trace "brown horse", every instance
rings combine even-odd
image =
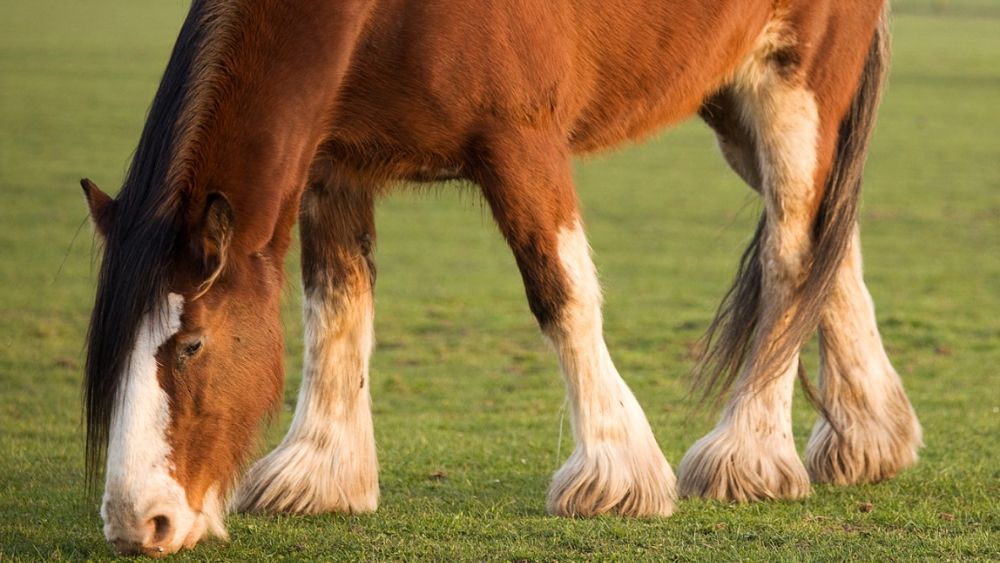
[[[639,404],[613,365],[602,335],[601,296],[571,178],[571,155],[608,148],[698,113],[715,130],[726,161],[764,198],[765,210],[732,289],[710,330],[704,385],[729,397],[718,427],[689,451],[680,465],[679,494],[734,500],[802,497],[814,481],[847,484],[886,479],[915,461],[920,427],[879,339],[872,303],[863,284],[856,216],[863,164],[886,69],[888,33],[882,0],[424,0],[351,0],[293,3],[274,0],[195,0],[177,41],[121,192],[114,200],[83,180],[93,220],[105,243],[86,363],[88,463],[93,478],[107,457],[102,513],[106,538],[121,552],[170,553],[212,534],[224,537],[223,517],[230,498],[245,511],[368,512],[377,508],[378,477],[369,398],[368,364],[373,342],[374,201],[403,182],[460,179],[478,184],[517,260],[531,310],[559,355],[571,408],[576,449],[553,478],[546,507],[554,515],[670,515],[675,505],[675,480]],[[278,314],[286,250],[297,218],[301,227],[306,343],[304,374],[295,417],[285,440],[235,484],[262,421],[275,406],[283,385],[283,346]],[[821,333],[820,417],[802,463],[793,442],[790,410],[800,344],[818,327]]]

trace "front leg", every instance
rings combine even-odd
[[[300,225],[304,293],[305,353],[302,382],[291,429],[278,447],[249,470],[237,494],[236,506],[239,511],[312,513],[333,512],[360,513],[375,511],[379,495],[376,453],[370,404],[369,358],[373,347],[373,288],[375,273],[372,252],[374,237],[374,213],[370,191],[327,183],[311,187],[302,198]]]
[[[629,516],[669,516],[674,509],[675,478],[657,443],[640,404],[615,368],[602,334],[601,296],[598,280],[578,210],[570,172],[569,153],[560,135],[525,130],[500,132],[485,143],[482,158],[487,167],[481,174],[480,183],[500,228],[511,247],[522,274],[530,307],[546,336],[558,355],[570,407],[575,449],[562,468],[553,477],[547,500],[547,510],[554,515],[587,517],[607,513]]]

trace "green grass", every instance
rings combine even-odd
[[[558,519],[544,515],[544,497],[549,477],[573,448],[567,425],[559,447],[562,386],[554,357],[543,344],[527,308],[514,262],[474,190],[448,187],[431,194],[400,194],[379,205],[378,347],[371,374],[383,491],[380,510],[372,516],[229,517],[230,544],[206,543],[179,559],[602,559],[1000,559],[1000,89],[1000,11],[987,1],[909,2],[896,10],[894,70],[870,161],[862,216],[867,275],[886,341],[924,426],[926,445],[919,466],[884,484],[847,488],[818,487],[807,501],[735,505],[685,500],[671,519]],[[76,180],[85,174],[113,193],[123,174],[187,2],[0,0],[0,559],[104,559],[112,556],[102,537],[97,496],[83,491],[80,389],[83,338],[93,297],[97,252]],[[714,425],[714,417],[685,398],[690,346],[707,326],[751,231],[760,204],[723,164],[704,125],[692,121],[643,145],[578,164],[576,175],[607,297],[605,332],[620,370],[640,398],[667,458],[676,466],[687,447]],[[281,437],[293,409],[302,349],[296,257],[291,255],[284,321],[288,340],[286,407],[266,439],[271,446]],[[793,424],[801,448],[815,416],[799,398]]]

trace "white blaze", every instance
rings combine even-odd
[[[163,543],[172,544],[182,541],[197,516],[189,507],[183,487],[172,477],[169,456],[171,450],[166,438],[170,417],[168,396],[160,386],[157,378],[158,366],[155,356],[158,349],[180,330],[184,298],[171,292],[162,307],[148,315],[141,325],[119,392],[119,401],[112,417],[109,436],[105,490],[101,510],[107,540],[126,540],[147,544],[152,541],[152,530],[147,523],[153,517],[166,516],[178,538],[163,538]]]

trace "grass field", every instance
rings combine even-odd
[[[862,219],[867,279],[878,308],[883,335],[924,427],[926,444],[919,466],[888,483],[850,488],[817,487],[809,500],[742,505],[686,500],[671,519],[556,519],[543,512],[548,478],[573,448],[567,423],[559,445],[563,391],[555,359],[542,342],[527,307],[515,264],[474,190],[450,186],[430,194],[403,193],[379,204],[377,339],[372,379],[382,490],[380,511],[370,516],[229,517],[231,543],[206,543],[179,559],[451,559],[494,560],[639,559],[1000,559],[1000,65],[1000,8],[985,0],[902,3],[895,12],[895,65],[868,169]],[[109,559],[98,513],[98,495],[84,493],[80,393],[83,336],[93,298],[99,247],[92,238],[77,180],[85,175],[116,192],[187,2],[0,0],[0,559]],[[712,427],[715,417],[685,398],[690,348],[706,327],[751,232],[760,204],[720,160],[707,127],[692,121],[643,145],[577,164],[576,175],[606,294],[606,336],[620,371],[639,396],[667,458],[676,467],[687,447]],[[288,345],[285,410],[268,434],[268,446],[280,439],[292,413],[302,359],[296,252],[289,257],[285,323]],[[801,449],[815,416],[800,397],[793,419]],[[808,365],[815,371],[815,344],[809,346]]]

